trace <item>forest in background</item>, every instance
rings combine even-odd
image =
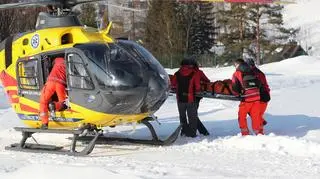
[[[219,3],[172,1],[151,1],[146,20],[145,46],[167,67],[177,67],[184,56],[196,56],[202,66],[207,66],[228,65],[236,58],[251,58],[255,59],[257,64],[261,64],[281,60],[278,56],[283,46],[289,43],[295,43],[294,40],[295,35],[299,29],[288,29],[284,27],[282,14],[283,6],[274,4],[236,3]]]
[[[148,49],[161,63],[163,66],[171,68],[178,67],[182,58],[186,56],[195,56],[202,66],[219,66],[228,65],[236,58],[254,58],[257,64],[262,64],[270,62],[282,60],[279,56],[279,52],[287,43],[295,43],[294,38],[299,29],[287,29],[283,24],[282,5],[272,4],[238,3],[217,3],[181,1],[166,1],[151,0],[143,2],[147,10],[142,18],[136,19],[129,17],[123,19],[123,21],[131,23],[129,33],[112,31],[117,34],[127,34],[130,40],[142,41],[144,47]],[[29,8],[27,9],[13,9],[0,11],[0,40],[2,40],[11,34],[33,30],[36,22],[38,12],[45,10],[44,8]],[[92,4],[81,6],[81,13],[80,18],[83,23],[89,26],[100,27],[99,22],[102,17],[106,24],[111,18],[109,13],[101,12],[102,7]],[[138,6],[130,2],[127,6],[135,8]],[[1,3],[7,3],[13,1],[7,0],[1,0]],[[139,33],[136,32],[139,27]]]

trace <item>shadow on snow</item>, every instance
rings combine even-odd
[[[265,135],[272,133],[279,136],[287,136],[300,138],[305,136],[309,131],[314,130],[320,129],[320,117],[311,117],[304,115],[274,115],[266,114],[265,119],[269,122],[265,127]],[[202,121],[208,130],[211,135],[209,136],[204,136],[200,135],[200,137],[196,139],[185,137],[179,137],[174,145],[181,145],[192,142],[200,142],[205,139],[209,141],[212,141],[219,138],[234,136],[238,135],[240,132],[237,119],[232,119],[228,120],[210,120]],[[160,125],[155,122],[151,122],[160,138],[163,139],[169,136],[176,128],[179,124],[179,118],[176,116],[169,118],[165,118],[165,122],[161,117],[160,119],[161,123]],[[133,138],[146,139],[151,139],[151,135],[146,127],[138,125],[139,127],[132,134],[132,130],[124,130],[120,132],[110,132],[111,136],[115,136],[119,135]],[[251,130],[251,121],[249,117],[247,119],[249,129]],[[210,112],[214,112],[214,110]]]

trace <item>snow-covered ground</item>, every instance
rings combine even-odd
[[[75,157],[50,154],[38,154],[7,151],[3,147],[20,139],[21,134],[12,130],[14,126],[21,125],[15,114],[5,103],[1,95],[0,124],[0,179],[25,178],[89,178],[101,177],[116,178],[227,178],[319,178],[320,174],[320,112],[318,104],[320,100],[320,58],[312,57],[299,57],[279,62],[261,66],[262,71],[266,73],[272,92],[272,99],[266,115],[267,123],[265,136],[250,136],[244,137],[240,136],[237,121],[237,108],[238,102],[209,99],[205,99],[201,102],[199,111],[200,117],[211,134],[210,136],[200,136],[194,139],[184,137],[180,137],[173,145],[164,147],[157,147],[141,145],[97,145],[92,154],[86,157]],[[162,138],[170,134],[178,125],[179,121],[175,98],[171,95],[166,102],[156,114],[161,124],[153,123]],[[110,132],[115,134],[149,138],[149,134],[146,128],[139,125],[133,133],[130,127],[126,126],[113,128]],[[234,70],[232,66],[218,69],[203,69],[211,80],[230,78]],[[40,134],[35,136],[39,142],[69,145],[70,141],[63,135]],[[176,70],[167,70],[170,74]]]

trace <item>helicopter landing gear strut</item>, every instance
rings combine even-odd
[[[179,125],[171,135],[167,139],[163,140],[160,139],[152,125],[149,121],[155,118],[149,117],[141,121],[142,124],[146,125],[149,130],[151,134],[152,138],[151,140],[140,139],[124,138],[120,138],[103,136],[103,131],[99,130],[95,127],[89,124],[84,126],[77,130],[57,129],[43,129],[27,128],[19,127],[13,128],[17,131],[22,132],[22,138],[20,143],[11,144],[10,146],[6,146],[5,149],[8,150],[28,152],[39,153],[44,153],[63,154],[75,156],[82,156],[90,154],[93,150],[96,144],[107,144],[114,141],[123,142],[152,145],[169,145],[173,143],[178,137],[181,130],[181,125]],[[35,133],[41,133],[64,134],[72,134],[71,143],[69,151],[65,149],[61,146],[39,144],[32,135]],[[76,151],[76,146],[77,140],[87,144],[87,146],[83,149],[80,152]],[[28,138],[32,138],[36,143],[26,143]]]
[[[151,117],[147,117],[140,122],[145,125],[149,130],[151,134],[152,138],[151,140],[145,139],[122,138],[104,136],[104,135],[99,136],[97,140],[96,139],[96,144],[108,144],[114,142],[126,142],[140,144],[151,145],[155,145],[162,146],[169,145],[175,142],[179,135],[181,130],[181,125],[178,126],[175,130],[167,139],[163,140],[159,139],[159,138],[154,128],[150,122],[148,121],[152,120],[156,120],[155,119]],[[95,136],[85,136],[77,138],[80,141],[86,143],[90,142],[93,138]]]
[[[84,149],[80,151],[81,152],[76,151],[76,141],[77,143],[79,137],[82,136],[85,131],[85,129],[74,130],[58,129],[45,129],[47,130],[31,128],[15,127],[17,128],[13,128],[17,131],[21,131],[22,133],[22,138],[20,142],[20,143],[11,144],[10,146],[6,146],[5,148],[6,150],[21,151],[27,152],[42,153],[64,154],[75,156],[82,156],[90,154],[95,146],[97,138],[102,134],[102,131],[95,130],[93,131],[94,135],[92,139]],[[63,149],[63,147],[59,146],[51,145],[39,144],[32,135],[32,134],[36,133],[44,133],[65,134],[73,134],[70,150]],[[37,144],[30,143],[26,143],[26,142],[28,138],[32,138],[36,143]]]

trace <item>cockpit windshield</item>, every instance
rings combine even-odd
[[[155,72],[158,74],[151,74],[160,76],[159,75],[163,78],[167,78],[167,74],[164,70],[161,65],[149,52],[139,45],[133,42],[129,41],[120,40],[116,43],[104,44],[83,44],[77,45],[74,47],[81,49],[84,53],[90,60],[96,64],[93,70],[96,74],[99,85],[101,89],[115,88],[119,89],[129,87],[133,87],[137,86],[142,83],[145,78],[148,71]]]
[[[156,71],[157,72],[161,75],[162,74],[165,76],[166,73],[162,66],[158,61],[151,53],[141,46],[136,43],[132,42],[133,41],[120,40],[118,43],[118,45],[127,50],[128,54],[129,53],[136,58],[144,62],[144,64],[148,66],[149,69],[150,67],[152,71]]]
[[[136,43],[124,40],[120,40],[114,43],[104,44],[83,44],[77,45],[74,47],[80,49],[89,60],[88,67],[92,78],[96,80],[95,84],[98,85],[98,89],[101,90],[104,97],[108,104],[104,109],[111,113],[119,113],[123,114],[132,113],[137,113],[157,110],[168,96],[169,82],[168,75],[158,61],[145,49]]]
[[[101,89],[105,89],[114,88],[118,89],[131,87],[130,88],[138,86],[142,81],[142,68],[141,64],[137,61],[128,53],[125,50],[114,44],[86,44],[82,45],[78,45],[75,47],[81,49],[84,53],[91,61],[95,63],[94,69],[92,70],[95,75]]]

